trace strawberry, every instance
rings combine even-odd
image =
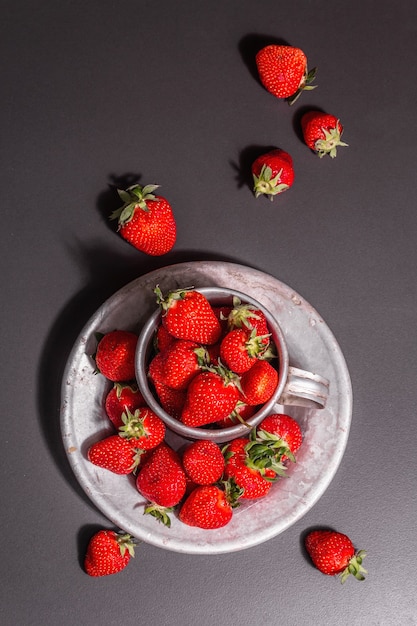
[[[238,328],[228,332],[222,340],[220,347],[220,356],[221,360],[229,369],[238,374],[242,374],[250,369],[263,354],[266,349],[264,342],[265,336],[258,337],[254,328],[252,332],[244,328]]]
[[[144,450],[149,450],[154,448],[160,444],[164,439],[166,430],[165,425],[161,418],[152,411],[149,407],[145,406],[138,409],[132,414],[128,407],[122,415],[122,425],[119,429],[119,435],[130,443],[133,448]]]
[[[268,45],[260,50],[256,56],[256,64],[261,82],[268,91],[278,98],[286,99],[291,106],[298,98],[303,90],[311,90],[316,87],[311,85],[316,75],[316,67],[308,73],[306,56],[302,50],[296,47],[281,45]]]
[[[253,416],[256,411],[256,407],[247,404],[241,400],[238,400],[237,404],[231,413],[225,418],[216,423],[216,426],[223,428],[232,426],[236,425],[240,423],[246,424],[246,420]]]
[[[341,138],[343,131],[343,127],[338,118],[330,114],[324,113],[320,111],[309,111],[302,116],[301,124],[304,140],[307,146],[317,153],[320,158],[328,154],[332,158],[337,157],[337,146],[348,146]]]
[[[142,394],[139,390],[136,384],[113,383],[115,384],[108,393],[105,399],[105,412],[116,429],[123,425],[122,414],[126,409],[132,412],[146,404]]]
[[[179,517],[182,522],[187,525],[204,529],[217,529],[225,526],[231,521],[233,514],[233,506],[230,501],[226,492],[218,486],[214,485],[200,485],[194,489],[183,503],[179,513]]]
[[[135,379],[135,354],[138,337],[135,333],[123,330],[114,330],[100,337],[94,357],[97,369],[104,376],[108,379],[114,382],[127,382]]]
[[[240,382],[243,395],[243,400],[249,405],[254,406],[266,403],[272,396],[275,391],[278,384],[278,374],[275,368],[266,360],[257,360],[253,367],[242,375]]]
[[[265,335],[264,343],[269,344],[269,326],[264,312],[255,306],[247,303],[242,303],[239,298],[235,297],[233,299],[233,306],[228,315],[228,325],[230,329],[246,327],[251,330],[255,329],[260,336]]]
[[[186,426],[197,427],[209,424],[223,419],[228,416],[235,406],[240,396],[240,392],[237,384],[239,379],[229,371],[219,367],[210,371],[205,371],[197,375],[191,382],[188,388],[185,404],[181,416],[181,420]]]
[[[183,453],[182,462],[184,469],[188,477],[197,485],[208,485],[213,484],[221,479],[224,469],[224,458],[221,450],[215,442],[208,440],[199,440],[190,444]]]
[[[163,351],[176,340],[166,329],[163,324],[160,324],[157,329],[155,336],[154,343],[155,350],[158,352]]]
[[[169,527],[170,523],[168,512],[179,503],[185,493],[187,485],[186,477],[177,453],[164,442],[155,449],[138,474],[136,481],[136,486],[138,490],[150,503],[145,509],[145,513],[153,516]]]
[[[128,565],[130,558],[134,556],[134,542],[132,538],[129,534],[123,534],[108,530],[103,529],[94,534],[89,542],[84,562],[84,567],[87,574],[93,577],[97,577],[115,574],[121,571]]]
[[[282,414],[271,414],[264,419],[257,427],[256,438],[260,441],[270,442],[273,446],[275,450],[279,450],[280,460],[283,462],[288,458],[295,462],[294,454],[298,451],[302,443],[302,433],[298,422],[288,415]]]
[[[134,185],[125,190],[118,190],[119,196],[124,203],[122,207],[112,213],[110,219],[118,219],[118,230],[123,238],[140,251],[152,256],[160,256],[170,251],[176,242],[176,223],[171,206],[166,199],[153,193],[159,185],[149,185],[142,187],[138,185]]]
[[[128,440],[118,435],[111,435],[91,445],[87,452],[87,457],[90,462],[97,466],[108,470],[116,474],[125,475],[132,473],[140,463],[141,450],[136,450]]]
[[[247,452],[247,447],[250,443],[249,438],[241,437],[230,442],[224,449],[225,462],[224,479],[231,480],[243,491],[239,497],[242,499],[256,499],[266,496],[276,478],[276,473],[269,468],[259,468],[252,464],[251,459]]]
[[[362,566],[363,558],[367,555],[364,550],[356,551],[349,537],[341,533],[329,530],[313,530],[305,537],[305,546],[314,564],[321,573],[328,575],[339,575],[342,583],[352,574],[358,580],[364,580],[364,576],[367,572]]]
[[[197,343],[192,341],[177,339],[172,342],[162,353],[163,357],[162,364],[164,383],[171,388],[181,390],[185,390],[193,378],[200,372],[202,367],[207,364],[209,359],[208,354],[204,347]]]
[[[254,184],[253,190],[256,198],[262,195],[268,196],[272,202],[275,196],[287,190],[293,185],[294,179],[294,171],[292,161],[292,157],[287,153],[280,149],[275,149],[258,157],[253,163],[251,168]]]
[[[157,297],[157,301],[162,310],[162,323],[171,335],[179,339],[184,339],[202,344],[211,345],[217,342],[221,333],[221,326],[209,302],[205,296],[199,292],[193,289],[182,289],[173,291],[164,296],[158,285],[154,290]]]
[[[159,353],[154,356],[149,365],[148,375],[154,386],[157,397],[162,408],[171,416],[179,420],[186,400],[186,391],[173,389],[165,384],[163,376],[163,353]]]

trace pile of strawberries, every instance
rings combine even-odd
[[[232,425],[253,415],[259,407],[271,398],[278,384],[278,371],[270,362],[277,361],[276,348],[272,340],[266,317],[262,310],[234,298],[232,306],[213,306],[203,294],[194,289],[181,289],[169,292],[165,297],[157,286],[155,290],[158,304],[162,310],[161,323],[156,334],[156,353],[150,361],[148,375],[152,383],[161,406],[171,415],[190,427],[199,427],[214,424],[219,427]]]
[[[148,501],[144,511],[168,526],[171,522],[169,513],[177,509],[179,519],[185,524],[205,529],[221,528],[230,522],[234,510],[242,500],[252,500],[266,496],[274,482],[286,473],[286,461],[295,461],[294,455],[302,443],[301,429],[296,421],[288,415],[271,414],[256,428],[248,430],[248,436],[238,438],[223,447],[206,438],[186,444],[177,452],[165,440],[165,423],[148,407],[134,380],[137,334],[124,330],[115,330],[98,337],[97,349],[94,358],[97,371],[114,383],[104,400],[105,411],[116,432],[90,445],[87,456],[90,462],[111,472],[122,475],[134,474],[136,489]],[[161,324],[156,333],[156,353],[149,364],[149,375],[164,407],[171,411],[174,404],[180,420],[193,427],[213,425],[219,428],[242,421],[270,397],[276,388],[278,377],[277,371],[268,360],[277,358],[264,312],[235,298],[231,306],[213,307],[204,295],[195,289],[176,290],[165,295],[156,287],[157,300],[163,312]],[[123,558],[128,559],[133,549],[123,536],[111,538],[123,545]]]

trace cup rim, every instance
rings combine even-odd
[[[221,287],[192,287],[197,291],[201,293],[213,304],[225,305],[223,300],[227,298],[231,303],[234,297],[238,297],[242,303],[247,303],[253,305],[262,310],[266,317],[270,331],[278,353],[278,372],[279,378],[277,387],[271,398],[254,415],[247,419],[250,428],[244,424],[238,424],[230,427],[215,429],[200,427],[191,427],[183,424],[177,419],[168,414],[160,405],[151,390],[146,367],[156,330],[161,322],[162,312],[160,308],[156,309],[150,316],[143,326],[138,339],[135,358],[136,381],[148,407],[161,418],[167,427],[178,435],[191,440],[206,439],[221,443],[240,437],[248,436],[252,428],[256,427],[266,416],[270,414],[281,396],[285,386],[288,375],[289,361],[288,350],[283,332],[276,318],[265,306],[248,294],[232,289]]]

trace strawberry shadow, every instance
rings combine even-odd
[[[100,215],[102,220],[113,232],[117,232],[117,220],[111,220],[110,217],[113,212],[119,208],[122,204],[117,191],[119,189],[125,189],[132,185],[140,183],[141,176],[139,173],[129,172],[121,175],[111,174],[107,177],[109,181],[107,187],[97,196],[96,207]]]

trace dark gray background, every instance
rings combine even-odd
[[[354,621],[358,625],[416,625],[416,366],[417,250],[416,184],[417,14],[414,2],[298,0],[183,1],[95,0],[68,2],[7,0],[3,5],[0,41],[2,45],[2,229],[1,313],[2,387],[1,624],[10,625],[227,624],[339,625]],[[105,298],[140,274],[171,263],[202,259],[229,260],[261,269],[293,287],[319,311],[338,339],[349,367],[354,393],[352,428],[346,452],[335,478],[319,502],[288,531],[262,545],[234,554],[208,557],[175,554],[142,543],[135,559],[121,575],[91,580],[81,569],[83,552],[94,529],[110,526],[79,489],[64,456],[59,429],[60,383],[67,355],[80,329]],[[163,258],[149,258],[129,246],[110,228],[107,216],[118,203],[108,184],[129,173],[139,175],[142,183],[157,182],[174,207],[179,231],[175,249]],[[304,94],[292,109],[261,88],[253,72],[253,57],[258,45],[279,40],[302,48],[317,71],[317,90]],[[350,535],[356,545],[367,549],[368,578],[363,584],[349,579],[345,585],[314,570],[299,544],[304,530],[324,523]],[[251,156],[269,146],[278,146],[293,154],[296,176],[293,188],[273,202],[255,200],[247,183]],[[340,149],[336,160],[316,158],[299,139],[299,113],[310,107],[320,107],[340,117],[349,147]]]

